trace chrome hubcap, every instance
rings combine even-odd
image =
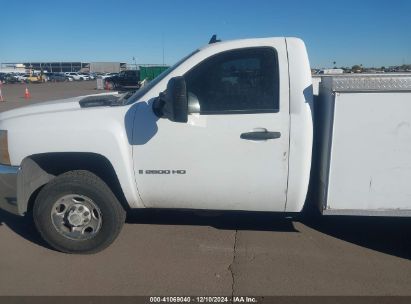
[[[90,222],[91,218],[91,213],[88,207],[84,206],[80,204],[75,204],[71,209],[68,214],[67,219],[69,224],[75,227],[78,227],[84,225],[89,222]]]
[[[74,240],[82,240],[89,239],[95,236],[101,228],[102,220],[101,212],[97,205],[89,198],[83,195],[71,194],[62,197],[54,203],[51,213],[52,222],[56,230],[65,237]]]

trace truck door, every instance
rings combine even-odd
[[[124,82],[123,86],[136,86],[136,83],[133,83],[134,78],[133,77],[133,71],[129,70],[131,71],[125,71],[124,78]]]
[[[287,193],[288,158],[289,152],[289,99],[287,66],[285,46],[281,43],[271,45],[227,50],[210,56],[184,74],[190,99],[189,106],[191,110],[187,124],[174,123],[166,119],[158,119],[157,124],[158,131],[147,143],[133,146],[133,152],[137,185],[141,197],[146,207],[278,211],[284,211]]]

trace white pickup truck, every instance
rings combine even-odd
[[[138,208],[171,208],[225,210],[241,210],[294,213],[301,211],[306,201],[309,184],[316,199],[307,203],[317,206],[323,214],[411,216],[411,77],[399,75],[323,77],[318,97],[314,99],[309,61],[303,40],[293,38],[264,38],[214,42],[193,52],[132,95],[103,95],[80,97],[29,106],[0,113],[0,177],[6,208],[20,214],[31,214],[42,237],[53,247],[64,252],[79,253],[97,252],[111,244],[121,230],[127,210]]]

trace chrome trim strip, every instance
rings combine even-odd
[[[322,215],[329,216],[335,215],[342,216],[370,216],[393,217],[411,217],[411,210],[405,209],[395,209],[389,210],[391,209],[384,210],[386,209],[376,210],[365,210],[345,209],[326,209],[322,211]]]
[[[15,174],[17,174],[19,172],[20,168],[19,166],[15,166],[1,165],[0,163],[0,175]]]

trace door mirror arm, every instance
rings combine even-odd
[[[158,118],[162,118],[164,116],[163,109],[165,105],[165,99],[164,101],[165,92],[161,92],[158,97],[154,100],[152,105],[152,109],[154,113]]]

